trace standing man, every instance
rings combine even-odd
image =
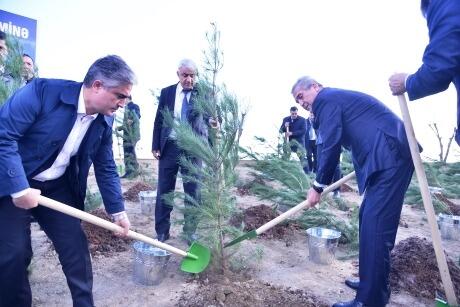
[[[159,100],[159,104],[154,123],[152,148],[152,152],[155,158],[159,160],[158,183],[155,213],[155,228],[157,235],[157,239],[162,242],[168,240],[170,236],[170,214],[173,209],[171,205],[167,204],[164,198],[165,194],[175,191],[176,178],[179,168],[184,177],[191,173],[189,169],[179,164],[180,155],[191,159],[193,163],[200,168],[202,162],[197,159],[189,157],[186,152],[179,148],[176,142],[175,132],[172,129],[164,120],[164,112],[170,112],[173,116],[175,120],[185,121],[189,123],[194,132],[205,139],[208,139],[208,125],[212,120],[204,117],[195,107],[196,99],[200,94],[196,88],[197,68],[194,62],[188,59],[183,59],[178,66],[177,75],[179,79],[178,83],[162,89]],[[195,232],[197,227],[197,221],[185,209],[184,216],[185,223],[183,228],[184,235],[188,243],[196,240]],[[199,192],[197,183],[186,180],[183,180],[183,185],[184,191],[187,195],[185,202],[186,207],[194,205],[188,199],[188,197],[198,201]]]
[[[309,118],[305,119],[306,123],[306,127],[305,146],[307,157],[309,171],[312,172],[316,173],[317,161],[317,134],[313,126],[313,116],[311,112],[310,112]]]
[[[455,140],[460,146],[460,38],[460,1],[456,0],[421,0],[421,6],[422,14],[426,18],[428,27],[430,40],[424,52],[423,59],[423,63],[419,69],[414,74],[399,73],[392,75],[389,80],[389,85],[391,90],[394,95],[401,95],[407,91],[410,100],[414,100],[445,91],[453,81],[457,91],[457,124]]]
[[[126,235],[130,225],[124,206],[120,185],[112,150],[112,134],[113,114],[119,107],[123,107],[129,97],[135,78],[134,73],[120,57],[111,55],[97,60],[89,69],[82,83],[64,80],[35,78],[29,85],[17,91],[0,109],[0,306],[30,306],[32,301],[27,269],[32,259],[30,228],[32,215],[53,243],[69,286],[74,306],[93,306],[91,261],[86,237],[82,229],[80,220],[43,206],[38,206],[38,198],[40,194],[82,210],[84,206],[88,172],[92,163],[106,210],[115,223],[123,227]]]
[[[137,143],[140,139],[140,107],[131,100],[127,105],[124,113],[123,122],[122,126],[118,127],[117,130],[123,131],[123,149],[124,155],[125,173],[121,178],[132,178],[136,177],[139,173],[139,166],[136,155],[135,148]]]
[[[326,88],[310,77],[301,77],[294,85],[291,92],[297,102],[304,108],[314,113],[314,125],[319,131],[323,141],[323,147],[319,158],[316,179],[308,193],[308,199],[312,207],[319,202],[323,188],[331,183],[335,169],[339,160],[342,145],[351,151],[360,194],[365,192],[359,215],[359,272],[360,282],[353,284],[358,289],[355,299],[349,302],[337,303],[333,307],[366,306],[385,306],[389,300],[390,292],[388,276],[390,271],[390,253],[394,244],[404,197],[414,169],[402,121],[385,105],[373,97],[363,93],[335,88]]]
[[[31,56],[25,53],[22,55],[23,65],[23,69],[22,73],[23,85],[27,84],[32,81],[35,76],[35,67],[34,62]]]
[[[291,151],[296,153],[298,156],[304,171],[307,175],[309,172],[308,164],[306,161],[304,144],[305,146],[306,126],[306,121],[303,117],[298,115],[298,107],[294,106],[290,108],[290,116],[284,118],[281,126],[279,130],[280,133],[284,133],[290,142],[295,141],[291,146]]]

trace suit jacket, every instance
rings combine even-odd
[[[335,88],[323,88],[318,94],[313,104],[313,113],[315,117],[314,127],[318,129],[323,141],[323,147],[318,166],[316,181],[322,184],[330,184],[336,167],[339,161],[341,146],[351,150],[353,162],[356,173],[360,194],[364,191],[368,181],[375,172],[398,166],[402,163],[412,163],[409,147],[406,136],[403,123],[393,112],[382,103],[373,97],[363,93]]]
[[[167,140],[171,135],[172,128],[165,123],[163,116],[163,111],[168,111],[174,114],[174,110],[176,94],[177,84],[175,84],[162,89],[160,95],[159,102],[154,123],[152,146],[152,151],[158,150],[162,153]],[[199,94],[196,88],[191,93],[188,110],[187,111],[187,120],[188,122],[196,133],[206,139],[208,138],[208,126],[209,116],[205,116],[196,110],[195,105]]]
[[[457,0],[431,0],[426,12],[430,41],[424,52],[422,65],[415,74],[408,76],[406,83],[406,87],[408,94],[410,100],[414,100],[446,90],[453,81],[457,91],[457,128],[456,141],[460,146],[460,39],[460,2]]]
[[[82,84],[73,81],[36,78],[30,83],[16,92],[0,109],[0,198],[30,187],[27,181],[51,166],[62,148],[76,120],[78,101]],[[117,173],[112,150],[112,131],[113,117],[109,117],[99,114],[91,124],[80,146],[78,153],[72,158],[66,172],[76,197],[77,204],[82,210],[86,191],[87,178],[90,166],[94,163],[96,179],[108,214],[124,211],[124,206],[119,178]]]
[[[295,140],[301,144],[303,147],[305,143],[306,131],[306,124],[305,120],[306,119],[301,116],[297,116],[297,118],[293,120],[290,116],[284,118],[281,126],[279,131],[282,133],[287,131],[286,130],[285,123],[289,121],[289,130],[293,134],[289,137],[289,141]]]

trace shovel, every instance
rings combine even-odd
[[[443,286],[446,293],[447,300],[450,306],[457,306],[457,302],[445,255],[443,251],[440,234],[437,224],[434,208],[428,186],[426,175],[419,152],[417,142],[405,96],[404,94],[398,96],[400,106],[403,118],[406,133],[414,166],[422,197],[425,210],[427,215],[427,219],[430,227],[432,239],[438,266],[440,273]]]
[[[211,254],[208,248],[194,241],[187,252],[184,251],[167,244],[130,230],[127,235],[130,238],[144,242],[175,254],[184,257],[181,263],[181,270],[190,273],[200,273],[207,267],[210,261]],[[122,232],[123,228],[115,224],[103,219],[59,202],[40,195],[38,200],[39,204],[49,208],[77,218],[114,232]]]
[[[302,209],[306,207],[310,206],[310,201],[306,200],[299,204],[270,221],[256,229],[249,232],[239,237],[224,245],[224,247],[228,247],[238,243],[247,239],[255,238],[259,235],[270,229]],[[328,193],[334,190],[339,187],[344,183],[352,179],[355,175],[355,171],[347,175],[339,180],[330,185],[324,189],[323,194]]]

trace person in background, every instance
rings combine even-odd
[[[136,154],[135,149],[137,143],[140,139],[140,118],[141,118],[139,106],[132,101],[130,96],[130,102],[126,106],[122,125],[116,129],[123,132],[122,139],[123,137],[123,150],[124,154],[125,174],[121,177],[130,179],[138,176],[139,172],[139,165]]]
[[[31,56],[25,53],[22,55],[23,65],[23,69],[22,73],[23,85],[27,84],[32,81],[35,76],[35,67],[34,62]]]
[[[43,206],[38,206],[38,198],[40,194],[83,211],[89,170],[92,164],[105,209],[115,223],[124,229],[123,235],[128,233],[130,224],[124,205],[119,177],[117,173],[112,150],[112,129],[114,112],[125,105],[135,81],[134,73],[119,56],[110,55],[99,59],[91,65],[82,83],[65,80],[37,78],[14,93],[0,109],[0,306],[32,306],[32,298],[27,269],[32,259],[30,224],[32,215],[50,239],[57,253],[70,290],[74,306],[85,307],[94,306],[92,291],[93,283],[91,261],[87,240],[79,219]]]
[[[317,156],[317,134],[313,126],[313,116],[311,112],[309,116],[305,121],[306,121],[306,133],[305,142],[306,154],[307,154],[306,158],[308,162],[308,165],[309,171],[314,173],[316,172]]]
[[[166,202],[164,196],[175,190],[176,180],[179,169],[184,177],[190,174],[190,170],[179,163],[180,156],[184,156],[190,159],[199,168],[202,164],[199,159],[193,158],[177,145],[175,132],[165,121],[163,112],[170,112],[175,120],[188,122],[195,133],[204,139],[208,141],[208,127],[217,123],[211,118],[204,115],[196,109],[196,102],[199,96],[203,94],[199,92],[196,83],[198,70],[196,65],[191,59],[182,59],[177,68],[178,83],[169,86],[161,90],[157,112],[155,117],[153,130],[152,151],[155,158],[159,160],[158,173],[158,182],[155,212],[155,230],[159,241],[164,242],[170,238],[170,215],[173,207]],[[196,232],[198,221],[189,211],[185,210],[184,217],[183,235],[189,245],[197,239]],[[199,200],[199,190],[196,182],[183,180],[184,192],[194,200]],[[194,205],[186,196],[184,203],[186,208]]]
[[[306,125],[306,121],[304,117],[298,115],[298,107],[294,106],[290,108],[290,116],[284,117],[279,132],[285,134],[290,143],[291,152],[295,152],[298,156],[302,167],[305,173],[308,174],[309,172],[308,164],[305,157],[305,149]]]
[[[427,22],[429,37],[429,42],[425,49],[422,61],[424,62],[414,74],[400,73],[393,74],[389,79],[389,85],[393,95],[400,95],[407,92],[410,100],[414,100],[444,91],[453,83],[457,92],[457,125],[455,139],[458,145],[460,145],[460,42],[460,1],[456,0],[421,0],[421,11]]]
[[[307,195],[309,203],[313,206],[319,202],[324,188],[331,183],[336,168],[339,161],[342,146],[351,151],[360,194],[365,193],[360,207],[359,218],[359,282],[346,283],[358,291],[352,301],[335,303],[333,307],[384,306],[388,303],[390,295],[389,281],[390,263],[390,253],[394,246],[397,231],[405,193],[411,180],[414,168],[403,123],[389,108],[372,96],[359,92],[341,89],[324,87],[313,78],[305,76],[298,79],[293,86],[291,92],[296,102],[314,115],[314,127],[318,130],[323,142],[321,153],[318,159],[316,178]]]

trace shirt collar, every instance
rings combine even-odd
[[[87,116],[86,111],[86,109],[83,94],[83,84],[80,91],[80,93],[78,101],[77,113],[83,115],[83,116]],[[96,113],[97,114],[87,115],[93,117],[94,120],[96,118],[98,114]]]

